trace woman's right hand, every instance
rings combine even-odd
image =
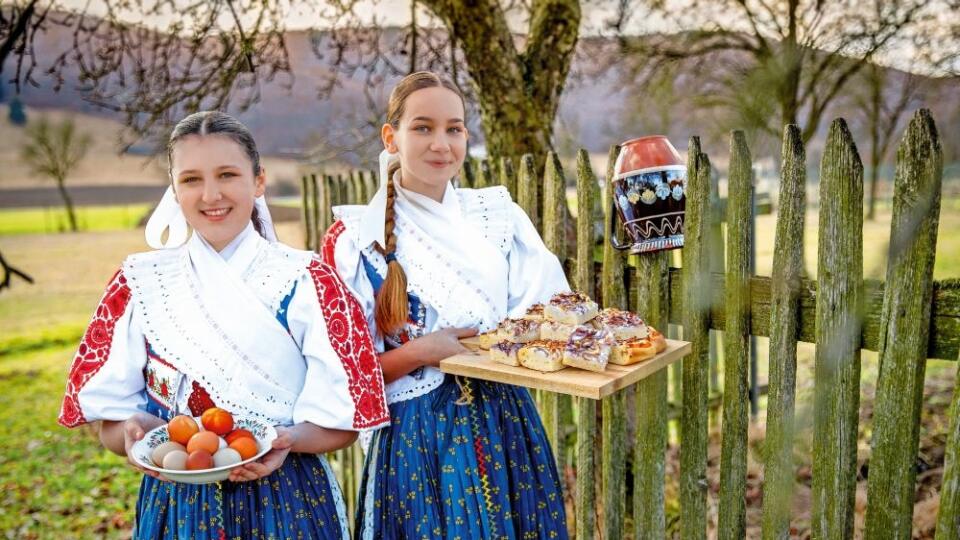
[[[168,480],[156,471],[143,468],[132,458],[132,448],[135,443],[143,438],[147,432],[166,423],[161,418],[145,413],[138,413],[123,421],[104,421],[100,433],[101,443],[109,450],[126,457],[128,464],[133,468],[142,473],[161,480]]]
[[[432,332],[410,342],[411,346],[416,348],[416,351],[423,365],[438,367],[440,360],[469,351],[458,341],[462,338],[474,336],[478,333],[477,328],[447,328]]]

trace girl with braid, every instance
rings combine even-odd
[[[502,318],[522,316],[529,307],[569,288],[558,259],[547,250],[531,222],[504,187],[461,189],[450,183],[465,159],[467,135],[463,97],[455,85],[427,71],[405,77],[392,91],[381,135],[386,150],[380,157],[380,188],[368,205],[336,207],[337,220],[324,238],[323,257],[335,268],[363,307],[380,353],[391,422],[366,441],[367,454],[359,499],[356,533],[357,538],[407,539],[566,538],[565,511],[555,461],[532,399],[525,388],[442,374],[438,361],[465,350],[457,339],[495,328]]]

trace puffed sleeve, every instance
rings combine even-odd
[[[335,268],[338,275],[357,301],[366,318],[367,324],[378,351],[383,351],[382,338],[377,337],[375,318],[375,292],[365,271],[360,250],[354,241],[344,234],[345,230],[344,222],[338,220],[332,224],[324,236],[321,251],[323,262]]]
[[[293,419],[294,423],[309,422],[322,427],[356,431],[384,426],[389,421],[382,372],[363,310],[332,267],[318,260],[311,263],[308,275],[297,284],[297,288],[289,306],[288,322],[291,333],[298,342],[306,362],[306,373],[303,388],[294,406]]]
[[[548,250],[538,232],[524,211],[517,204],[510,202],[511,218],[514,224],[513,240],[508,255],[509,264],[508,285],[508,316],[513,317],[521,317],[531,305],[548,301],[554,293],[570,291],[570,288],[560,262],[554,254]]]
[[[71,427],[99,420],[125,420],[134,414],[145,410],[146,403],[145,382],[143,372],[147,360],[144,335],[140,329],[141,314],[134,303],[130,303],[131,293],[121,270],[111,280],[76,353],[69,372],[65,394],[58,420],[62,426]]]

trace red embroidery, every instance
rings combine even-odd
[[[197,381],[192,381],[192,392],[188,399],[188,406],[193,416],[201,416],[204,411],[215,406],[214,402],[208,393]]]
[[[336,268],[335,255],[335,249],[336,243],[340,236],[345,230],[345,225],[341,220],[337,220],[329,227],[324,236],[321,249],[322,260],[331,267]]]
[[[341,360],[348,379],[349,390],[355,406],[353,425],[355,429],[378,426],[389,419],[383,384],[383,378],[379,361],[362,309],[339,278],[332,266],[315,259],[311,263],[309,269],[314,282],[325,321],[331,345]]]
[[[78,403],[78,395],[83,386],[98,372],[108,359],[115,325],[118,319],[122,316],[131,297],[131,292],[121,271],[118,271],[111,280],[79,347],[72,364],[68,377],[67,386],[58,422],[65,427],[73,427],[87,422]]]

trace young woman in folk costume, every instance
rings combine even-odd
[[[159,250],[129,256],[110,283],[73,361],[59,422],[69,427],[99,420],[101,444],[117,454],[128,455],[133,443],[177,413],[199,415],[212,405],[277,424],[278,437],[264,458],[231,471],[229,481],[206,485],[174,484],[145,469],[136,509],[135,538],[347,538],[348,524],[339,487],[322,453],[352,444],[358,431],[388,423],[382,374],[362,310],[332,269],[312,255],[277,243],[263,198],[265,177],[252,136],[242,124],[220,112],[201,112],[185,118],[173,129],[168,148],[172,184],[146,227],[148,243]],[[170,230],[165,245],[161,240],[162,231]],[[195,232],[187,241],[187,223]]]
[[[457,338],[494,328],[502,318],[522,316],[532,304],[548,300],[556,292],[570,290],[558,259],[547,250],[531,222],[502,186],[476,190],[455,188],[450,181],[464,161],[467,136],[462,95],[454,85],[427,71],[406,76],[392,91],[382,137],[386,150],[380,157],[381,187],[368,205],[335,208],[338,219],[327,233],[322,250],[362,304],[377,341],[390,407],[391,425],[374,433],[368,447],[357,520],[357,538],[412,538],[566,538],[565,513],[555,461],[532,399],[525,388],[443,375],[437,367],[440,360],[464,350]]]

